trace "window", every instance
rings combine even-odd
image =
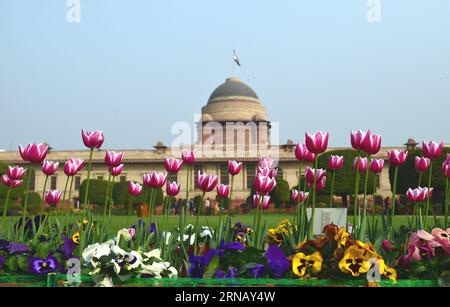
[[[194,182],[192,183],[196,190],[197,188],[198,175],[199,171],[201,173],[203,172],[203,168],[201,164],[194,164]]]
[[[229,179],[228,164],[226,163],[221,163],[220,166],[220,183],[223,184],[229,184]]]
[[[102,175],[98,175],[97,178],[97,180],[104,180],[104,176]]]
[[[253,185],[255,179],[256,171],[256,166],[253,164],[246,164],[246,181],[247,189],[251,189]]]
[[[81,183],[81,176],[75,176],[74,179],[75,190],[78,191],[80,187]]]
[[[51,180],[50,185],[51,190],[56,190],[57,188],[57,176],[51,176]]]
[[[126,175],[122,175],[121,177],[120,175],[120,182],[125,182],[126,180]]]

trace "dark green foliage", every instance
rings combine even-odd
[[[412,150],[408,152],[408,156],[406,161],[403,165],[399,166],[397,186],[397,194],[405,194],[408,189],[417,187],[419,184],[419,173],[415,168],[415,157],[423,155],[421,148],[416,150]],[[431,186],[435,188],[433,202],[441,202],[443,193],[444,194],[446,178],[442,170],[442,165],[447,156],[450,152],[450,148],[444,148],[440,158],[432,161],[433,165]],[[428,171],[423,174],[421,182],[421,187],[426,187],[428,183]],[[389,172],[390,183],[392,188],[394,173],[394,167],[390,167]]]
[[[272,192],[270,194],[271,198],[271,202],[273,202],[274,203],[276,208],[280,208],[283,204],[289,204],[291,199],[290,194],[290,190],[288,182],[283,179],[279,178],[276,178],[276,186]]]
[[[335,176],[334,195],[341,195],[345,194],[352,195],[355,190],[355,185],[356,173],[353,168],[353,163],[358,154],[355,150],[349,149],[342,150],[336,150],[327,152],[319,156],[318,167],[328,170],[327,171],[326,187],[318,193],[325,196],[330,194],[332,178],[332,172],[329,168],[329,156],[333,155],[344,156],[344,164],[342,169],[337,171]],[[375,176],[373,173],[369,172],[369,176],[367,193],[372,195]],[[359,191],[361,195],[364,191],[364,187],[365,173],[361,173]],[[363,152],[362,157],[366,156]]]

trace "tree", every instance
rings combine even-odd
[[[274,203],[276,208],[280,208],[283,204],[288,204],[290,201],[290,190],[289,185],[287,181],[281,178],[276,178],[276,186],[272,192],[270,193],[271,201],[272,202]]]

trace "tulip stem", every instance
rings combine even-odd
[[[333,195],[334,191],[335,177],[336,172],[337,171],[333,170],[332,177],[331,185],[330,198],[329,208],[333,208]]]
[[[360,177],[360,170],[359,172],[360,166],[360,161],[359,152],[358,150],[358,155],[356,163],[356,177],[355,184],[354,201],[353,224],[354,224],[353,227],[352,232],[354,232],[357,227],[357,219],[359,207],[358,200],[359,191]]]
[[[429,213],[430,201],[431,192],[430,194],[431,182],[432,176],[433,162],[431,159],[430,161],[429,173],[428,178],[428,183],[427,188],[428,186],[427,194],[427,198],[425,210],[426,211],[425,214],[424,229],[426,230],[427,229]]]
[[[8,189],[7,192],[4,206],[2,222],[2,231],[3,229],[3,225],[6,219],[6,217],[8,206],[10,195],[12,188],[12,181],[11,184]]]
[[[69,180],[70,176],[67,176],[65,184],[65,188],[64,189],[62,203],[62,207],[64,207],[64,205],[66,198],[66,193]]]
[[[194,255],[197,255],[197,246],[198,236],[200,235],[200,231],[198,231],[199,217],[200,215],[201,210],[202,210],[205,193],[206,192],[203,192],[201,198],[201,199],[197,213],[195,225],[194,232],[195,236],[194,237]],[[198,235],[197,233],[198,232]]]
[[[359,236],[361,241],[365,240],[366,235],[367,221],[367,192],[369,175],[369,171],[371,159],[371,158],[370,154],[367,159],[367,163],[365,175],[364,189],[363,200],[363,215],[361,229],[358,229],[359,233]]]
[[[68,199],[69,203],[68,208],[70,207],[71,201],[72,190],[73,186],[74,176],[71,176],[69,187],[69,192]],[[64,210],[64,204],[63,202],[62,206],[63,212]]]
[[[311,213],[310,226],[309,228],[310,230],[308,234],[309,239],[312,239],[314,234],[314,219],[315,215],[316,197],[316,180],[317,176],[318,160],[319,155],[317,154],[315,158],[314,165],[314,176],[313,187],[312,204]]]
[[[103,217],[102,222],[104,226],[105,222],[107,211],[107,206],[109,198],[109,193],[111,181],[111,172],[108,177],[108,182],[105,196],[104,209]]]
[[[447,227],[448,225],[449,206],[449,178],[446,179],[445,196],[445,215],[443,228]]]
[[[301,171],[302,167],[301,162],[299,162],[298,175],[298,183],[297,187],[298,191],[297,204],[297,226],[297,233],[298,239],[300,242],[301,230],[301,223],[303,223],[303,221],[301,221],[301,214],[300,199],[300,195],[301,175]]]
[[[112,180],[112,184],[109,192],[108,207],[109,212],[108,213],[108,226],[110,226],[111,222],[111,217],[112,217],[111,213],[111,209],[113,201],[113,193],[115,177],[113,176]]]
[[[393,232],[394,234],[393,226],[393,222],[395,214],[396,200],[397,181],[398,175],[398,166],[396,166],[394,172],[394,177],[392,193],[391,200],[391,216],[390,221],[389,234],[390,240],[393,240]]]
[[[45,196],[46,188],[48,180],[48,176],[49,178],[48,174],[45,179],[43,191],[42,196],[42,203],[40,215],[40,224],[42,224],[43,212],[44,212],[45,202]]]
[[[92,163],[92,159],[94,148],[91,148],[90,151],[88,163],[88,171],[87,178],[86,187],[83,204],[85,206],[87,206],[88,201],[89,189],[90,183],[90,179]]]
[[[25,220],[27,213],[28,202],[29,194],[29,187],[33,169],[32,164],[30,164],[28,168],[27,180],[26,187],[25,195],[23,212],[22,223],[21,240],[23,241],[25,233]]]

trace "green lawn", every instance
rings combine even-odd
[[[275,226],[282,220],[286,218],[292,220],[294,215],[286,214],[266,214],[262,217],[269,227]],[[110,230],[112,235],[120,229],[126,227],[127,216],[113,216]],[[210,225],[213,227],[217,227],[219,219],[218,216],[200,216],[200,225]],[[246,225],[252,225],[253,215],[249,214],[247,215],[235,215],[231,218],[233,223],[239,221]],[[394,220],[394,227],[397,228],[402,225],[408,225],[408,216],[396,216]],[[174,228],[178,227],[179,220],[179,216],[169,216],[169,228]],[[188,216],[185,224],[195,224],[195,216]],[[137,217],[130,217],[130,224],[128,227],[136,223],[138,219]],[[435,220],[431,217],[429,220],[429,225],[433,225]],[[157,216],[156,219],[161,222],[162,216]],[[352,222],[352,216],[349,216],[347,221]],[[381,222],[380,220],[377,227],[381,227]],[[380,215],[375,218],[380,219]],[[62,216],[59,220],[63,220]]]

